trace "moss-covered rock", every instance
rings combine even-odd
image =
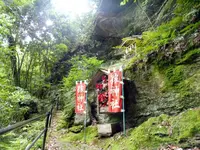
[[[128,111],[126,115],[127,117],[127,122],[133,126],[138,125],[149,118],[153,116],[157,116],[163,113],[169,114],[170,115],[174,115],[179,113],[189,108],[193,108],[200,105],[200,89],[199,91],[200,83],[199,84],[200,76],[200,65],[199,61],[195,61],[200,58],[196,56],[192,61],[183,64],[179,64],[171,63],[169,59],[167,66],[159,65],[155,63],[150,66],[146,71],[142,69],[134,72],[131,70],[126,70],[125,75],[134,80],[138,93],[136,97],[136,104],[132,106],[127,106]],[[189,52],[184,54],[180,59],[175,59],[178,61],[186,58]]]
[[[69,128],[69,131],[73,133],[77,133],[81,132],[82,128],[83,130],[83,125],[78,125],[80,126],[71,126],[73,127]]]
[[[126,43],[123,49],[130,48],[131,45],[136,45],[130,53],[133,53],[133,56],[129,62],[125,70],[125,76],[129,78],[135,82],[138,93],[136,97],[136,104],[133,106],[127,106],[128,111],[126,115],[127,117],[127,122],[133,126],[137,126],[150,117],[157,116],[163,113],[174,115],[179,113],[189,108],[193,108],[200,105],[200,100],[199,79],[200,64],[199,35],[199,27],[197,27],[199,23],[199,11],[195,10],[200,6],[194,1],[191,2],[187,1],[180,1],[178,0],[174,6],[173,13],[174,11],[174,17],[159,26],[154,30],[143,32],[141,39],[131,38],[129,37],[124,39]],[[187,19],[184,16],[192,14],[195,20]]]
[[[157,117],[153,117],[149,119],[145,122],[136,128],[129,131],[127,136],[125,137],[118,138],[114,140],[110,139],[106,139],[104,143],[110,143],[104,146],[105,149],[109,148],[114,150],[117,149],[131,150],[146,149],[157,149],[158,147],[165,146],[171,144],[179,146],[177,147],[189,148],[198,147],[199,145],[199,141],[194,139],[200,132],[200,108],[195,108],[197,109],[192,109],[184,112],[176,116],[161,115]],[[191,144],[191,140],[193,140],[192,142]]]

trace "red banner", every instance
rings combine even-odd
[[[75,112],[78,114],[83,114],[85,110],[86,95],[86,84],[84,82],[80,82],[76,84],[76,99],[75,108]]]
[[[112,113],[121,112],[122,106],[122,97],[121,99],[122,93],[122,72],[118,70],[114,71],[110,73],[109,72],[108,79],[108,105],[109,103],[108,108],[108,112],[114,112]]]

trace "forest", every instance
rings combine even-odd
[[[85,149],[92,150],[157,150],[200,150],[200,144],[200,14],[200,0],[194,0],[78,0],[0,0],[0,133],[2,129],[47,113],[52,109],[52,122],[47,131],[46,150],[81,150]],[[106,71],[123,65],[125,106],[125,117],[121,113],[111,114],[98,112],[97,95],[95,85],[101,76],[104,83]],[[0,150],[24,150],[38,135],[45,127],[45,117],[25,125],[5,134],[0,135]],[[86,112],[86,119],[75,112],[76,102],[76,81],[88,81]],[[112,131],[111,135],[106,134],[102,137],[99,133],[99,125],[108,124],[113,128],[114,124],[119,124],[119,131]],[[36,150],[43,149],[43,139],[41,136],[32,148]],[[126,127],[126,135],[123,131],[122,119],[125,119]]]

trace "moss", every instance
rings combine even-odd
[[[157,52],[159,49],[161,47],[173,40],[177,37],[179,32],[178,32],[183,24],[184,24],[183,18],[179,16],[177,17],[175,17],[170,21],[166,23],[164,23],[158,27],[153,31],[149,31],[143,32],[141,40],[137,39],[132,39],[128,41],[129,43],[129,45],[135,44],[136,42],[137,49],[133,51],[135,55],[130,61],[128,65],[127,64],[127,68],[131,68],[132,65],[137,62],[143,60],[147,59],[148,56],[147,55],[153,52]],[[164,55],[163,53],[162,55]]]
[[[134,63],[137,63],[135,62],[139,59],[137,57],[133,57],[128,64],[125,69],[126,70],[127,70],[131,69]]]
[[[192,66],[188,65],[179,65],[177,66],[173,65],[164,70],[165,82],[163,88],[161,90],[166,92],[167,90],[168,92],[175,91],[177,93],[179,93],[179,97],[182,99],[186,98],[184,97],[192,96],[193,93],[195,93],[195,87],[190,86],[191,83],[191,85],[197,83],[195,82],[191,82],[189,83],[188,81],[193,79],[191,72],[193,72],[195,75],[195,71],[192,71]]]
[[[58,125],[56,129],[59,130],[63,128],[69,128],[70,126],[70,124],[67,120],[66,122],[64,118],[62,118],[58,123]]]
[[[79,133],[74,133],[70,132],[65,135],[65,136],[60,139],[60,140],[64,142],[64,141],[73,142],[82,141],[83,143],[84,139],[84,132],[83,130]],[[86,143],[90,143],[98,136],[97,127],[95,126],[90,126],[86,128]]]
[[[199,134],[200,132],[200,108],[195,108],[197,109],[189,110],[176,117],[172,117],[170,121],[172,122],[173,132],[173,136],[176,137],[177,142],[180,142],[181,139],[186,138],[190,138],[194,136],[196,135],[194,134]]]
[[[165,47],[166,44],[170,44],[170,42],[173,42],[176,38],[191,34],[197,29],[199,28],[200,22],[193,23],[191,24],[192,20],[188,20],[184,18],[185,16],[198,15],[198,10],[199,6],[197,1],[191,1],[187,0],[183,1],[179,0],[176,3],[174,11],[175,15],[170,21],[163,23],[154,30],[152,31],[153,30],[146,31],[142,33],[142,39],[128,38],[124,38],[126,42],[124,45],[123,49],[127,49],[125,47],[131,48],[131,45],[136,44],[136,49],[132,50],[132,53],[134,53],[134,57],[132,58],[127,66],[127,69],[129,69],[134,65],[132,64],[137,64],[137,62],[147,59],[148,55],[154,52],[158,53],[158,51],[161,47]],[[167,55],[166,52],[162,52],[164,53],[159,53],[160,56],[164,57]],[[176,53],[175,49],[171,48],[170,54]],[[193,17],[189,17],[187,18],[191,18]]]
[[[180,65],[178,66],[170,66],[167,70],[166,68],[165,74],[167,79],[166,84],[166,86],[174,86],[181,82],[181,81],[185,79],[185,71],[187,67],[188,66]]]
[[[175,8],[174,12],[176,15],[180,15],[184,16],[182,15],[186,15],[189,13],[187,12],[192,12],[190,11],[194,9],[194,8],[198,9],[199,5],[199,1],[193,0],[177,0],[176,3],[176,10]]]
[[[184,144],[188,146],[189,144],[186,139],[185,143],[180,143],[180,142],[183,138],[190,139],[195,135],[200,133],[200,108],[196,108],[196,109],[189,110],[177,116],[172,116],[172,117],[165,115],[164,114],[157,117],[153,117],[148,120],[135,129],[131,130],[127,137],[122,137],[114,139],[109,139],[103,140],[105,148],[105,149],[109,147],[109,149],[115,150],[116,149],[132,150],[145,149],[156,149],[161,146],[166,146],[164,145],[172,144],[180,146]]]
[[[185,55],[184,53],[183,59],[182,57],[181,59],[177,61],[177,64],[187,64],[193,62],[194,62],[194,60],[198,57],[200,57],[200,48],[198,49],[196,49],[188,51]]]
[[[180,96],[184,99],[185,97],[189,97],[189,96],[193,97],[193,96],[198,98],[198,97],[197,93],[198,94],[200,90],[199,83],[198,81],[200,80],[200,72],[198,69],[195,73],[186,79],[181,82],[180,84],[175,87],[180,93]],[[192,102],[187,102],[190,103]],[[189,71],[191,71],[190,69]],[[197,105],[198,107],[198,104]]]
[[[77,126],[73,126],[70,128],[69,129],[70,132],[77,133],[81,132],[81,131],[83,128],[83,126],[81,125]]]
[[[200,108],[194,108],[196,109],[191,109],[184,112],[176,116],[170,116],[163,114],[157,117],[150,118],[139,126],[135,128],[128,131],[126,136],[122,136],[118,134],[113,137],[109,138],[97,139],[97,128],[92,126],[86,129],[87,136],[86,140],[88,144],[94,144],[104,149],[109,149],[113,150],[120,149],[128,150],[149,149],[156,149],[162,146],[165,146],[171,144],[179,146],[179,147],[191,145],[190,139],[191,139],[200,133]],[[84,133],[83,131],[77,134],[69,132],[61,139],[63,141],[83,143],[82,142],[84,138]],[[193,142],[194,148],[198,143]]]
[[[200,57],[200,49],[193,49],[195,50],[190,50],[185,53],[180,59],[176,60],[176,64],[175,64],[168,66],[164,66],[166,67],[162,66],[164,65],[158,66],[160,73],[164,74],[165,78],[165,84],[162,90],[166,91],[167,90],[169,91],[174,90],[179,93],[181,98],[187,97],[195,93],[199,93],[198,89],[197,91],[199,84],[198,86],[199,72],[199,67],[200,67],[199,63],[196,63],[195,60]]]

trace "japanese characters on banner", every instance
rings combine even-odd
[[[113,71],[108,74],[108,102],[109,106],[108,108],[108,112],[116,113],[117,112],[121,112],[122,108],[122,86],[123,82],[122,75],[122,71],[119,70]]]
[[[86,84],[83,82],[79,82],[77,83],[76,84],[76,98],[75,109],[75,113],[79,114],[83,114],[85,111],[86,106],[85,108],[86,100]]]

